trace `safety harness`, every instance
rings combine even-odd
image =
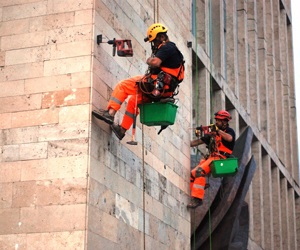
[[[184,59],[178,68],[161,67],[156,71],[160,71],[156,75],[150,67],[149,67],[147,72],[144,76],[142,80],[138,83],[141,90],[147,97],[154,100],[176,96],[179,92],[179,84],[183,81],[184,77],[184,68],[185,70],[184,64],[185,62]],[[158,51],[152,46],[153,56]],[[176,46],[177,51],[181,54],[181,53]],[[164,45],[162,44],[157,49]]]

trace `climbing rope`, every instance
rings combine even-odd
[[[197,51],[198,50],[198,46],[197,23],[197,13],[196,11],[197,7],[196,0],[193,0],[193,14],[194,18],[195,38],[195,45],[196,57],[195,66],[196,70],[195,75],[195,84],[196,102],[196,106],[198,109],[196,109],[195,119],[196,123],[199,121],[199,111],[200,109],[199,104],[200,99],[199,96],[199,79]],[[195,210],[197,209],[194,209],[193,216],[194,221],[193,226],[193,249],[195,250],[196,248],[196,225],[195,220],[196,216],[195,215]],[[200,152],[201,152],[199,148],[197,146],[196,159],[197,159]]]
[[[145,142],[144,129],[144,125],[142,122],[142,173],[143,187],[142,185],[143,191],[143,198],[142,196],[143,202],[142,200],[143,204],[143,249],[146,250],[146,207],[145,196],[146,188],[145,161]],[[159,10],[159,5],[158,0],[153,0],[153,4],[154,8],[153,10],[154,16],[154,23],[157,22],[158,22]],[[140,113],[141,117],[141,120],[144,121],[144,106],[142,105],[142,109]],[[142,100],[142,104],[144,103],[143,98]]]
[[[213,51],[212,42],[212,5],[210,0],[209,2],[209,46],[210,68],[210,112],[211,118],[213,115],[213,87],[212,68]],[[198,83],[199,78],[198,73],[198,68],[197,47],[198,44],[197,39],[197,25],[196,0],[194,0],[193,3],[193,12],[195,20],[194,19],[195,27],[195,40],[196,46],[195,44],[196,54],[196,63],[195,61],[196,70],[195,74],[196,82],[195,90],[198,96],[199,92]],[[209,244],[211,250],[212,248],[212,240],[211,233],[212,235],[211,214],[211,210],[209,206],[208,213],[208,224]],[[195,250],[196,244],[196,229],[194,224],[193,242],[194,248]],[[196,106],[197,108],[198,106],[200,111],[199,99],[201,98],[196,98]],[[208,189],[208,204],[210,204],[211,203],[210,198],[210,189]],[[196,118],[195,116],[196,121],[199,120],[199,113],[197,109],[196,112]],[[212,119],[210,119],[210,124],[212,124]],[[208,185],[209,183],[209,176],[207,177],[208,181]],[[194,220],[195,218],[195,211],[194,213]],[[200,151],[198,149],[197,153]]]
[[[212,100],[213,96],[212,89],[213,91],[212,80],[212,63],[213,57],[212,38],[212,4],[210,0],[209,3],[209,38],[210,56],[210,110],[211,118],[213,115],[213,102]],[[211,211],[210,206],[208,211],[209,215],[209,240],[210,250],[212,250],[212,239],[211,234],[212,234],[211,215]],[[210,192],[208,192],[209,199],[209,205],[210,203]],[[209,183],[209,176],[208,178],[208,185]],[[212,123],[212,117],[211,119],[211,125]]]
[[[154,17],[154,23],[160,22],[159,21],[159,0],[154,0],[153,3],[154,1],[153,7],[154,5],[153,9]]]
[[[145,210],[145,188],[146,190],[145,183],[145,159],[144,154],[145,156],[144,149],[144,126],[142,122],[142,171],[143,187],[142,185],[143,191],[143,249],[145,250],[146,248],[146,244],[145,233],[146,235],[145,229],[146,229],[145,225],[146,221]],[[142,111],[141,113],[142,119],[143,122],[143,116],[144,112]],[[142,108],[143,110],[143,107]]]

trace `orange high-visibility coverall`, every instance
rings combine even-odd
[[[222,155],[217,152],[212,152],[208,158],[206,159],[202,159],[200,162],[191,172],[190,182],[191,196],[196,198],[203,199],[204,197],[205,192],[206,178],[205,176],[209,174],[211,172],[210,167],[210,165],[213,160],[225,159],[227,158],[223,155]],[[229,149],[222,144],[221,136],[217,135],[216,136],[216,143],[218,147],[218,150],[230,154],[233,152]],[[196,177],[196,170],[200,168],[206,173],[198,177]]]
[[[136,108],[136,115],[140,114],[136,105],[143,103],[151,102],[151,99],[143,94],[137,83],[141,81],[144,77],[144,75],[139,75],[121,81],[118,83],[113,91],[110,99],[108,103],[107,109],[111,108],[118,112],[122,104],[127,98],[130,94],[132,96],[129,98],[124,117],[120,125],[127,130],[130,128],[133,123],[135,112]],[[163,67],[161,69],[168,73],[172,73],[175,75],[180,72],[179,79],[183,79],[184,75],[184,70],[181,70],[181,67],[174,69],[170,69]],[[171,97],[174,92],[166,92],[161,96],[166,97]],[[158,75],[151,75],[151,78],[156,79]],[[166,89],[169,87],[165,84],[164,88]]]
[[[137,83],[138,82],[145,76],[142,75],[138,75],[121,81],[118,83],[113,91],[109,101],[108,104],[107,109],[113,108],[116,112],[117,111],[119,110],[122,104],[127,98],[130,94],[131,96],[126,107],[126,111],[121,124],[120,124],[124,129],[128,130],[132,124],[135,112],[135,106],[137,101],[137,105],[138,104],[142,103],[142,93]],[[136,114],[138,114],[138,109],[136,109]]]
[[[206,177],[204,176],[196,177],[196,172],[199,167],[203,169],[205,171],[205,175],[208,175],[210,172],[210,163],[214,160],[218,160],[222,158],[220,156],[216,154],[212,154],[211,156],[206,159],[202,159],[197,167],[194,168],[191,172],[190,186],[191,192],[191,196],[202,199],[204,198],[206,181]]]

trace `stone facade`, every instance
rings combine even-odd
[[[190,240],[192,232],[190,212],[186,208],[189,198],[190,154],[190,143],[195,125],[209,123],[213,109],[227,108],[233,117],[232,125],[239,135],[246,125],[252,126],[255,137],[252,148],[258,167],[256,175],[247,198],[251,217],[249,240],[249,249],[296,249],[300,244],[300,226],[299,175],[296,138],[295,119],[295,99],[293,75],[290,5],[288,0],[248,1],[214,1],[210,12],[210,1],[160,1],[58,0],[1,0],[0,5],[0,179],[0,249],[190,249]],[[112,134],[108,125],[93,118],[90,112],[96,108],[105,108],[112,90],[119,80],[146,72],[145,60],[151,55],[150,44],[143,41],[148,26],[157,21],[164,23],[169,29],[170,40],[176,43],[185,56],[186,77],[179,90],[176,123],[157,135],[160,128],[143,126],[138,119],[136,135],[137,147],[127,144],[131,139],[131,129],[121,142]],[[112,46],[105,42],[114,38],[132,40],[134,56],[126,58],[112,56]],[[120,121],[125,111],[125,104],[115,118]],[[104,42],[97,45],[97,37],[101,34]],[[192,41],[192,47],[186,45]]]

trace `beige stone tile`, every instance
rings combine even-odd
[[[25,80],[25,93],[31,94],[36,93],[48,92],[66,89],[69,89],[71,84],[71,80],[72,80],[71,74],[66,74],[64,75],[48,76],[44,77],[34,78]]]
[[[67,58],[63,59],[46,61],[44,63],[44,75],[46,76],[64,74],[79,72],[86,71],[90,71],[91,69],[91,56],[83,56],[81,57]]]
[[[0,28],[0,36],[6,36],[20,34],[26,33],[29,29],[29,20],[27,19],[24,19],[20,20],[14,20],[10,21],[2,22]],[[13,29],[11,28],[14,27]]]
[[[18,80],[28,79],[43,76],[44,67],[44,63],[43,62],[39,62],[40,63],[17,64],[19,65],[6,66],[1,72],[0,70],[0,82]]]
[[[12,203],[12,207],[17,208],[21,207],[34,206],[35,204],[36,197],[35,193],[36,193],[35,181],[29,181],[25,182],[14,182],[13,185],[13,192],[12,194],[13,198]]]
[[[43,29],[46,30],[58,29],[58,28],[74,26],[75,13],[73,12],[69,12],[68,10],[68,12],[56,14],[48,15],[44,17],[43,22]]]
[[[87,155],[88,153],[88,145],[89,141],[88,138],[81,138],[77,139],[71,139],[69,140],[65,139],[52,141],[48,142],[48,156],[49,158],[58,157],[77,156],[82,155]]]
[[[59,123],[70,123],[79,122],[88,121],[90,116],[90,110],[89,105],[79,105],[75,106],[71,106],[63,107],[60,109],[59,116]]]
[[[4,97],[0,98],[2,105],[0,105],[0,113],[9,112],[14,112],[32,110],[40,109],[41,107],[42,95],[40,94],[35,94],[33,95],[29,95],[25,96],[25,95],[16,96]]]
[[[64,231],[83,230],[85,227],[85,216],[86,204],[78,204],[76,205],[56,205],[48,206],[26,207],[20,209],[20,226],[19,231],[23,233],[47,232]]]
[[[2,113],[4,114],[0,114],[0,129],[6,129],[11,127],[11,113]]]
[[[19,154],[20,148],[19,150],[19,145],[6,145],[2,147],[2,161],[7,162],[13,161],[17,161],[21,158],[19,158]]]
[[[63,232],[44,233],[38,234],[27,234],[26,239],[27,237],[27,249],[37,250],[41,250],[41,246],[44,246],[48,250],[71,250],[69,249],[76,250],[83,250],[85,247],[85,231],[78,231],[71,230],[73,231]],[[45,245],[47,242],[46,247]]]
[[[45,60],[49,60],[50,56],[50,48],[45,46],[41,46],[39,47],[29,48],[10,50],[11,51],[6,51],[5,60],[5,65],[28,64],[26,63],[44,62]]]
[[[18,248],[18,250],[24,250],[28,249],[26,246],[26,235],[24,234],[8,234],[4,235],[0,235],[0,245],[2,248],[0,249],[6,250],[10,250]]]
[[[99,210],[92,206],[89,206],[88,216],[89,222],[89,229],[90,231],[102,236],[114,242],[118,242],[118,237],[117,239],[118,233],[118,220],[115,216],[111,215],[108,214],[100,210]]]
[[[71,0],[67,1],[61,0],[48,0],[48,12],[49,14],[54,13],[66,12],[78,10],[87,9],[92,9],[93,5],[93,0]]]
[[[17,161],[13,162],[0,162],[0,182],[2,183],[11,182],[15,182],[20,181],[21,177],[21,173],[22,163],[23,162]]]
[[[83,122],[69,123],[65,123],[52,125],[48,125],[40,126],[39,129],[39,141],[48,141],[59,140],[66,139],[64,140],[73,139],[87,138],[88,136],[88,125],[89,121],[85,121]]]
[[[28,79],[25,80],[25,93],[31,94],[34,93],[49,92],[63,90],[69,90],[71,87],[72,89],[89,87],[91,84],[90,82],[91,76],[90,72],[76,72],[76,73],[60,75],[42,77],[38,78]]]
[[[29,32],[31,33],[40,32],[44,32],[46,34],[45,30],[43,25],[45,16],[36,16],[38,17],[30,18],[29,21]],[[47,39],[44,39],[44,43],[40,45],[46,44],[45,41]]]
[[[77,41],[66,43],[54,45],[51,46],[51,55],[50,60],[56,59],[60,59],[72,57],[82,56],[87,55],[91,55],[91,41],[89,40],[86,40],[82,41]]]
[[[12,192],[12,183],[1,183],[0,181],[0,209],[6,208],[10,208],[12,205],[12,197],[13,199]]]
[[[47,31],[46,36],[46,44],[55,44],[68,43],[76,41],[91,40],[92,38],[92,26],[90,25],[81,25],[79,26],[69,27],[65,27],[57,29],[55,29]]]
[[[33,181],[17,182],[13,184],[13,196],[12,207],[20,207],[41,206],[56,205],[77,204],[81,204],[86,202],[86,178],[80,178],[78,179],[64,179]]]
[[[91,24],[93,23],[93,9],[88,9],[86,10],[80,10],[75,12],[75,20],[74,25],[78,25]]]
[[[18,5],[32,2],[36,2],[38,0],[1,0],[0,5],[0,7],[7,6]]]
[[[0,226],[1,224],[0,231],[0,235],[5,234],[10,234],[19,232],[20,213],[20,209],[6,208],[8,209],[0,209]]]
[[[39,1],[39,2],[28,3],[20,5],[13,5],[5,7],[3,7],[3,21],[8,21],[18,19],[23,19],[25,18],[38,16],[45,15],[47,12],[47,2],[43,1]]]
[[[21,166],[21,181],[38,180],[45,180],[63,178],[85,178],[87,171],[87,155],[83,156],[68,157],[58,158],[52,158],[39,160],[23,161],[23,164]]]
[[[0,89],[1,89],[0,93],[0,97],[6,97],[23,95],[24,93],[24,80],[18,80],[16,81],[8,81],[0,82]]]
[[[3,138],[0,137],[0,144],[4,145],[15,144],[29,143],[38,142],[38,127],[27,127],[25,128],[21,128],[7,129],[2,131],[3,133]]]
[[[85,231],[70,231],[66,232],[41,233],[19,234],[0,235],[0,242],[1,250],[10,250],[14,249],[23,250],[57,250],[83,250],[85,241],[84,242],[85,235]]]
[[[72,73],[71,76],[71,88],[79,88],[90,87],[91,85],[91,72],[87,71],[88,72],[80,72]]]
[[[41,110],[38,110],[28,111],[13,113],[12,116],[12,127],[25,127],[32,126],[49,124],[53,124],[58,123],[58,116],[59,110],[57,109],[45,109]]]
[[[19,156],[20,160],[26,160],[39,159],[43,159],[47,158],[47,153],[48,153],[47,149],[48,145],[48,142],[37,142],[39,143],[35,143],[21,144],[20,147]]]
[[[0,67],[4,67],[5,65],[5,60],[6,52],[5,51],[1,51],[0,54]],[[1,41],[0,43],[1,45]]]
[[[90,89],[88,88],[84,88],[82,89],[71,89],[45,93],[43,96],[42,104],[42,108],[48,108],[54,106],[65,106],[76,105],[85,104],[89,103],[90,99]]]

